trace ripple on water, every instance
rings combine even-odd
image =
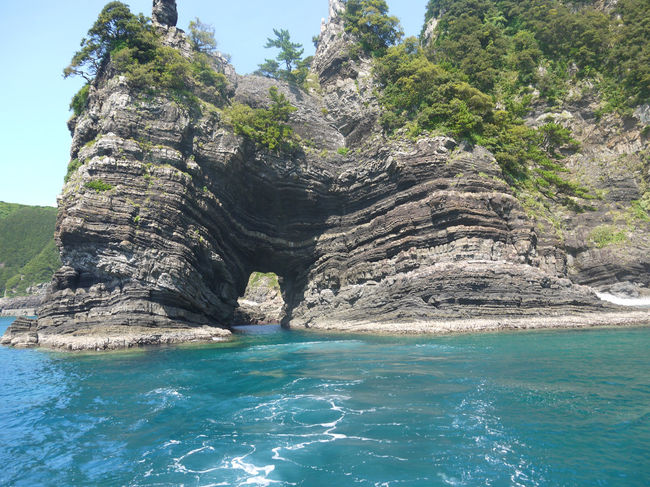
[[[348,486],[392,486],[483,485],[488,478],[492,485],[644,485],[650,474],[646,456],[650,442],[650,388],[648,384],[650,333],[649,329],[579,332],[500,334],[481,336],[352,339],[287,333],[259,336],[242,335],[227,347],[152,350],[138,355],[79,357],[0,348],[0,457],[2,485],[79,485]]]

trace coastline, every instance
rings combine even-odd
[[[114,326],[80,330],[73,333],[61,334],[49,334],[37,331],[35,321],[27,320],[18,321],[18,326],[11,325],[0,339],[0,344],[17,348],[37,348],[68,352],[87,352],[91,351],[100,352],[116,351],[150,346],[177,345],[188,343],[211,343],[228,341],[233,333],[226,329],[206,326],[194,328],[151,328],[132,326]]]
[[[36,315],[36,308],[17,308],[13,309],[7,308],[9,309],[4,309],[0,310],[0,317],[4,318],[19,317],[28,317]]]
[[[414,321],[378,323],[374,322],[345,322],[324,320],[307,326],[287,327],[297,331],[330,332],[384,335],[442,335],[508,331],[578,329],[616,327],[650,326],[650,309],[549,316],[497,317],[467,319],[457,319],[430,321]],[[153,328],[126,326],[96,327],[71,333],[50,334],[37,330],[35,321],[19,318],[7,330],[0,340],[0,344],[17,348],[39,348],[67,352],[107,352],[151,346],[178,345],[189,343],[211,343],[229,341],[234,334],[228,329],[206,326],[195,328]]]
[[[498,317],[439,320],[394,322],[384,323],[361,322],[347,323],[335,321],[323,321],[316,323],[312,323],[307,327],[296,327],[292,329],[305,329],[309,331],[344,332],[368,334],[395,335],[440,335],[480,333],[485,332],[566,329],[581,329],[601,327],[619,327],[650,326],[650,309],[609,312],[583,313],[579,314],[547,316]]]

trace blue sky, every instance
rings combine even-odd
[[[1,0],[0,5],[0,64],[3,72],[0,78],[0,201],[53,206],[61,189],[69,157],[70,134],[65,126],[70,114],[68,107],[71,96],[82,86],[82,79],[63,80],[61,73],[107,0],[59,1],[46,0],[18,1]],[[262,48],[274,27],[288,29],[295,41],[303,44],[306,55],[313,54],[312,36],[319,34],[321,19],[327,16],[328,0],[241,0],[235,1],[177,0],[179,11],[179,27],[185,29],[192,18],[197,17],[215,27],[220,51],[231,54],[233,63],[239,73],[250,73],[267,57],[274,57],[273,51]],[[392,14],[399,17],[407,35],[417,35],[421,29],[427,0],[387,0]],[[152,0],[126,0],[132,11],[150,14]]]

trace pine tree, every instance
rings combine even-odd
[[[215,29],[211,25],[203,23],[198,17],[189,23],[190,38],[193,48],[197,51],[205,53],[211,53],[215,51],[217,47],[217,42],[215,39]]]
[[[270,59],[266,59],[264,63],[260,64],[256,74],[278,79],[284,80],[289,82],[302,83],[307,75],[310,61],[301,59],[304,52],[301,44],[292,42],[289,31],[284,29],[272,29],[276,38],[268,38],[265,48],[274,48],[281,49],[275,60]]]

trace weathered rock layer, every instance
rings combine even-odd
[[[41,344],[58,337],[118,327],[181,329],[228,325],[253,270],[279,274],[287,312],[283,324],[293,327],[317,327],[325,323],[393,323],[478,317],[538,316],[600,311],[607,308],[589,289],[572,284],[560,270],[538,254],[538,235],[516,199],[512,196],[492,155],[483,149],[465,147],[444,136],[413,141],[385,140],[374,130],[377,108],[366,63],[342,60],[340,26],[334,10],[334,19],[324,29],[314,64],[323,92],[309,94],[280,82],[252,76],[239,77],[226,70],[235,100],[255,106],[268,105],[268,88],[276,84],[298,109],[291,119],[296,131],[310,144],[294,155],[272,153],[234,134],[219,110],[185,106],[162,92],[152,96],[132,89],[125,78],[106,79],[92,87],[88,109],[74,122],[73,157],[85,162],[63,189],[56,235],[63,263],[40,310],[38,324],[27,328]],[[98,191],[87,183],[100,180],[112,189]],[[175,30],[174,43],[182,43],[182,34]]]

